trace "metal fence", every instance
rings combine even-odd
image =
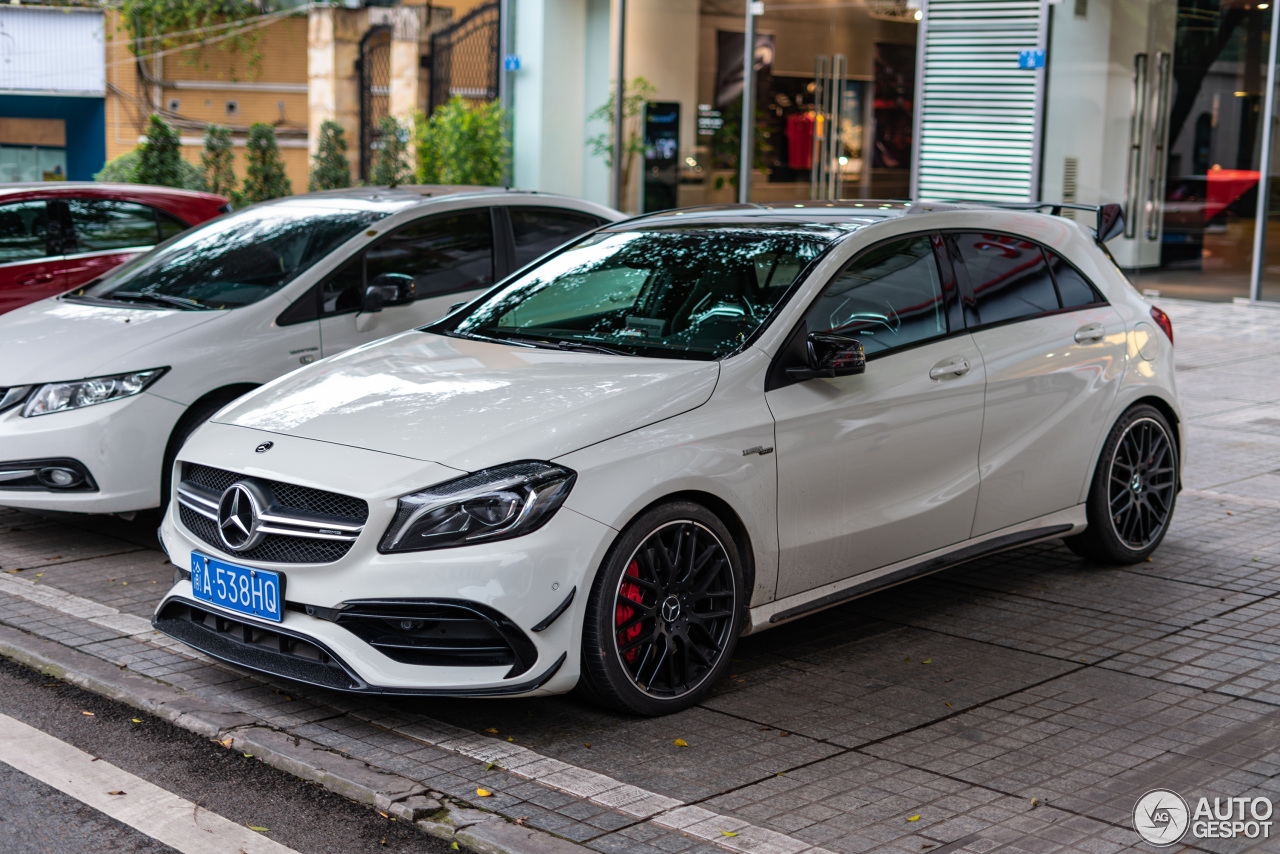
[[[470,100],[485,101],[497,98],[499,90],[499,62],[500,6],[497,2],[478,7],[455,23],[433,34],[430,40],[430,52],[425,61],[430,73],[426,109],[428,115],[456,94]]]

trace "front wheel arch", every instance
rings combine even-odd
[[[159,506],[162,510],[167,506],[172,487],[172,470],[178,452],[188,436],[214,412],[236,399],[259,387],[256,383],[238,383],[224,386],[210,391],[190,404],[175,424],[168,438],[162,464]]]
[[[684,490],[659,497],[640,508],[628,518],[619,530],[625,530],[633,522],[655,507],[673,502],[686,501],[703,506],[718,518],[730,532],[742,564],[742,573],[744,577],[744,608],[749,609],[755,581],[755,555],[750,535],[745,524],[739,515],[728,502],[712,493],[699,490]]]

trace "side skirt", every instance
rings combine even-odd
[[[989,534],[984,538],[937,551],[922,558],[915,558],[751,609],[749,629],[743,634],[753,634],[797,618],[836,606],[868,594],[999,552],[1062,536],[1081,530],[1086,526],[1084,504],[1066,511],[1061,511],[1025,524],[1018,529]]]

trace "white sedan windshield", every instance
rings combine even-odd
[[[193,309],[231,309],[254,303],[280,289],[363,228],[386,215],[385,211],[340,209],[289,204],[254,207],[215,220],[182,235],[112,272],[105,280],[69,295],[99,301],[142,303]]]

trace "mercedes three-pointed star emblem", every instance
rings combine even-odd
[[[259,517],[266,504],[263,495],[248,482],[241,481],[226,489],[220,499],[218,513],[218,528],[221,541],[229,549],[236,552],[248,551],[260,543],[265,536],[259,529]]]

